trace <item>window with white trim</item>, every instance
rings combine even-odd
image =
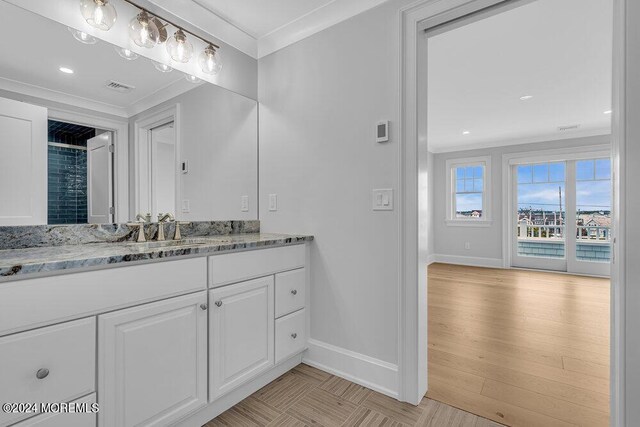
[[[491,161],[490,156],[474,158],[448,160],[446,169],[449,177],[447,181],[447,221],[448,225],[457,225],[488,224],[491,218],[490,213],[491,204],[490,199],[490,165]]]

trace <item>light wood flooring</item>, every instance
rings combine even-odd
[[[609,426],[609,280],[553,273],[467,267],[432,263],[428,270],[428,355],[429,389],[427,397],[508,425],[519,426]]]
[[[206,424],[205,427],[227,426],[232,427],[254,427],[261,426],[278,427],[333,426],[392,427],[418,426],[433,427],[500,427],[496,423],[430,399],[424,398],[419,406],[403,403],[358,385],[303,364],[287,373]]]

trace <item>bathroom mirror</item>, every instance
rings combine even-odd
[[[257,194],[258,130],[256,101],[209,83],[190,80],[187,75],[90,36],[4,1],[0,0],[0,161],[0,225],[71,224],[124,222],[149,216],[154,222],[160,213],[171,213],[176,219],[188,221],[243,219],[257,219]]]

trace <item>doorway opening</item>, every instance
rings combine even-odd
[[[113,148],[113,132],[83,125],[48,119],[47,173],[48,193],[47,223],[52,225],[63,224],[110,223],[114,221]]]
[[[612,201],[611,123],[613,2],[606,0],[569,1],[537,0],[508,2],[450,21],[434,20],[425,26],[425,42],[419,45],[418,73],[426,73],[425,103],[429,205],[433,206],[429,219],[429,264],[427,277],[428,397],[505,425],[609,425],[610,284]]]

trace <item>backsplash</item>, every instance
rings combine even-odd
[[[0,250],[50,246],[73,245],[95,243],[108,243],[132,241],[137,241],[137,227],[130,227],[125,224],[77,224],[73,225],[0,226]],[[247,221],[239,220],[229,221],[201,221],[181,223],[180,228],[182,237],[198,237],[260,232],[260,221],[256,220]],[[157,223],[146,223],[145,228],[145,235],[147,240],[155,240],[158,232]],[[175,232],[175,222],[164,224],[166,240],[172,239]]]

